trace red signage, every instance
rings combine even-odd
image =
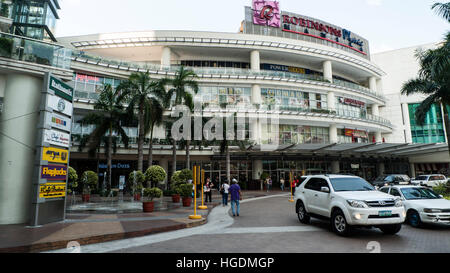
[[[342,35],[342,31],[338,29],[334,28],[330,26],[324,25],[321,23],[306,19],[297,17],[291,17],[287,15],[283,15],[283,23],[286,24],[299,25],[297,26],[305,27],[319,31],[328,33],[337,37],[341,37]]]
[[[340,97],[339,100],[340,103],[353,106],[364,108],[365,106],[365,102],[359,101],[354,99],[344,98]]]

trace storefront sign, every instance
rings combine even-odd
[[[57,96],[52,95],[48,95],[48,98],[47,105],[55,111],[70,116],[72,116],[73,112],[73,104],[68,101],[64,99]]]
[[[112,169],[130,169],[130,164],[116,163],[118,164],[113,164],[111,165]],[[99,164],[99,169],[107,169],[108,167],[108,165],[106,164]]]
[[[61,181],[65,181],[67,177],[67,166],[66,166],[47,165],[49,166],[42,166],[41,171],[41,179],[54,180]]]
[[[73,100],[73,88],[63,82],[59,80],[54,77],[50,76],[49,85],[49,89],[54,91],[56,95],[60,97],[68,100],[71,101]]]
[[[353,106],[363,108],[365,107],[365,102],[360,101],[353,99],[346,98],[340,97],[339,98],[339,102],[342,104],[350,105]]]
[[[66,183],[49,183],[41,185],[40,186],[40,190],[39,197],[48,199],[53,198],[60,198],[65,197],[66,191]]]
[[[55,128],[69,132],[71,132],[71,128],[72,122],[71,124],[71,119],[55,113],[54,113],[50,115],[47,115],[47,124],[54,128]]]
[[[345,136],[348,136],[358,138],[364,138],[368,139],[368,132],[359,130],[347,129],[345,129]]]
[[[69,148],[70,135],[69,134],[60,132],[55,130],[44,130],[44,139],[43,141],[53,145]]]
[[[68,164],[68,150],[61,149],[49,147],[44,147],[43,149],[42,156],[42,160],[54,163]]]

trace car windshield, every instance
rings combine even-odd
[[[416,180],[427,180],[427,176],[419,176],[414,179]]]
[[[406,200],[411,200],[430,199],[441,199],[441,198],[437,193],[430,189],[424,188],[402,188],[401,190]]]
[[[360,178],[354,177],[347,177],[343,178],[331,178],[330,180],[332,185],[335,192],[350,191],[375,191],[375,188],[370,184],[366,181]]]
[[[385,175],[383,175],[378,177],[374,180],[377,181],[385,181],[386,177],[387,178],[389,177]]]

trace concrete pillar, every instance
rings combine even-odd
[[[371,91],[376,92],[377,92],[377,81],[376,77],[370,77],[369,80],[369,87]]]
[[[261,90],[260,85],[256,84],[255,84],[253,85],[252,86],[252,90],[251,103],[254,104],[262,104]]]
[[[373,104],[371,108],[372,110],[372,115],[376,116],[380,116],[379,111],[379,105],[377,104]]]
[[[377,131],[376,133],[375,131],[375,141],[378,143],[382,143],[383,139],[382,140],[382,135],[381,131]]]
[[[19,74],[10,74],[7,78],[5,89],[4,106],[3,112],[0,116],[0,155],[0,225],[5,224],[20,224],[29,222],[31,204],[31,196],[36,143],[37,125],[39,117],[38,113],[43,85],[43,80],[29,75]]]
[[[382,79],[378,79],[376,82],[377,88],[377,92],[381,94],[383,93],[383,81]]]
[[[332,174],[339,174],[340,170],[340,162],[338,161],[332,161],[331,164]]]
[[[415,164],[414,163],[410,163],[410,177],[412,178],[416,177],[415,166]]]
[[[378,176],[385,174],[385,167],[384,163],[378,163]]]
[[[252,50],[250,56],[251,70],[256,71],[260,71],[260,52],[256,50]]]
[[[164,47],[162,51],[161,64],[163,66],[167,66],[167,67],[171,65],[171,49],[168,47]]]
[[[261,175],[262,175],[263,171],[263,164],[262,160],[254,160],[252,166],[253,164],[252,176],[253,180],[259,180]],[[263,183],[260,183],[260,187],[262,191],[263,189]]]
[[[328,110],[332,111],[336,111],[336,102],[335,93],[331,91],[329,93],[328,91],[327,98]]]
[[[323,75],[324,79],[330,81],[332,84],[333,80],[332,63],[331,61],[324,61],[323,64]]]
[[[338,143],[338,139],[337,128],[336,124],[331,124],[329,128],[329,134],[330,142],[331,144],[336,143]]]

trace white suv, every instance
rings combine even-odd
[[[370,227],[374,226],[381,229],[386,234],[395,234],[400,231],[402,224],[405,220],[406,213],[401,200],[382,192],[377,191],[373,186],[363,179],[357,176],[339,175],[317,175],[310,176],[295,190],[296,212],[301,223],[305,224],[309,223],[310,217],[330,219],[333,231],[342,236],[349,235],[353,227],[362,226]]]

